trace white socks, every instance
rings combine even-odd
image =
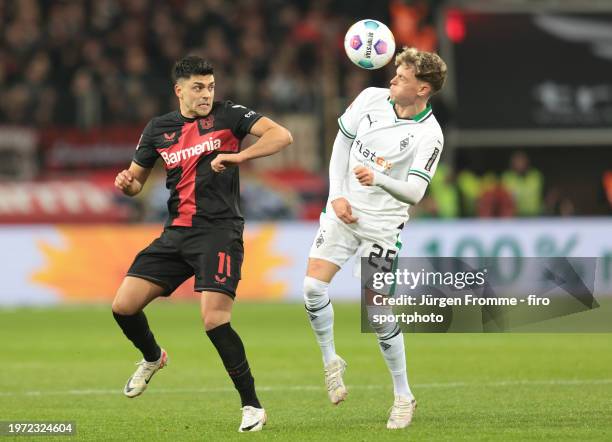
[[[406,397],[411,401],[414,397],[409,387],[406,369],[406,364],[404,342],[403,335],[399,329],[397,334],[391,338],[383,339],[378,334],[378,340],[381,352],[390,371],[392,376],[394,388],[394,394]]]
[[[334,311],[328,295],[328,288],[329,284],[311,277],[306,276],[304,280],[304,298],[307,314],[319,345],[321,349],[324,366],[337,357],[335,350],[333,333]]]
[[[333,333],[334,311],[328,295],[328,283],[306,276],[304,280],[304,299],[307,314],[319,345],[321,349],[324,365],[328,364],[337,357],[335,350]],[[394,394],[406,397],[410,400],[414,398],[409,386],[407,377],[405,352],[403,335],[396,324],[389,333],[377,333],[378,342],[383,356],[392,376],[394,388]]]

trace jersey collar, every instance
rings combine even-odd
[[[184,116],[179,109],[176,111],[180,120],[186,122],[193,122],[200,118],[206,118],[210,116],[213,112],[218,102],[214,101],[212,105],[211,110],[206,116],[202,117],[194,117],[192,118]]]
[[[417,114],[411,117],[406,118],[402,118],[398,116],[396,111],[394,107],[394,103],[389,97],[387,100],[391,106],[396,118],[396,122],[401,120],[408,121],[414,121],[415,123],[419,123],[423,121],[429,117],[432,113],[432,108],[430,103],[427,104],[424,110]]]
[[[180,110],[181,109],[177,110],[178,117],[180,121],[186,122],[191,123],[189,122],[193,122],[198,118],[192,118],[184,116],[181,112]]]

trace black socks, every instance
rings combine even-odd
[[[161,355],[161,350],[155,340],[154,336],[149,327],[145,314],[142,311],[133,315],[121,315],[113,312],[113,316],[125,335],[142,353],[145,360],[149,362],[157,361]]]
[[[217,350],[228,373],[241,397],[242,406],[252,406],[258,408],[262,408],[255,391],[254,379],[251,373],[243,344],[238,334],[231,328],[230,323],[225,323],[206,332],[209,338]],[[161,355],[161,350],[155,340],[154,336],[149,327],[145,314],[142,311],[133,315],[121,315],[113,312],[113,316],[125,335],[142,353],[145,360],[149,362],[157,361]]]
[[[242,341],[237,333],[231,328],[230,323],[225,323],[206,332],[209,338],[217,350],[229,375],[241,397],[242,406],[252,406],[258,408],[262,408],[255,392],[254,378],[252,377]]]

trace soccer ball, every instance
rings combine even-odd
[[[344,42],[344,46],[347,56],[353,63],[362,68],[371,70],[380,68],[386,65],[395,54],[395,41],[392,33],[386,25],[376,20],[366,19],[357,22],[350,27],[345,36]]]

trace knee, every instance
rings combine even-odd
[[[394,314],[391,306],[366,306],[367,315],[370,326],[377,336],[379,340],[382,339],[387,339],[398,333],[399,329],[399,324],[394,320],[381,320],[381,318],[390,319]]]
[[[320,308],[329,301],[328,290],[329,284],[311,277],[305,276],[303,284],[303,289],[304,301],[307,308],[310,309]]]
[[[204,316],[203,321],[204,327],[206,331],[209,331],[221,325],[218,320],[209,316]]]
[[[373,327],[378,340],[381,341],[386,341],[391,339],[402,333],[401,329],[397,323],[393,323],[388,325],[377,327]]]
[[[122,315],[126,316],[131,315],[138,313],[138,310],[136,310],[131,306],[127,303],[121,300],[120,298],[116,297],[113,301],[111,308],[114,314]]]
[[[225,311],[219,310],[212,310],[214,311],[209,311],[203,314],[202,319],[205,330],[209,331],[217,327],[226,323],[230,322],[231,317],[229,313]]]

